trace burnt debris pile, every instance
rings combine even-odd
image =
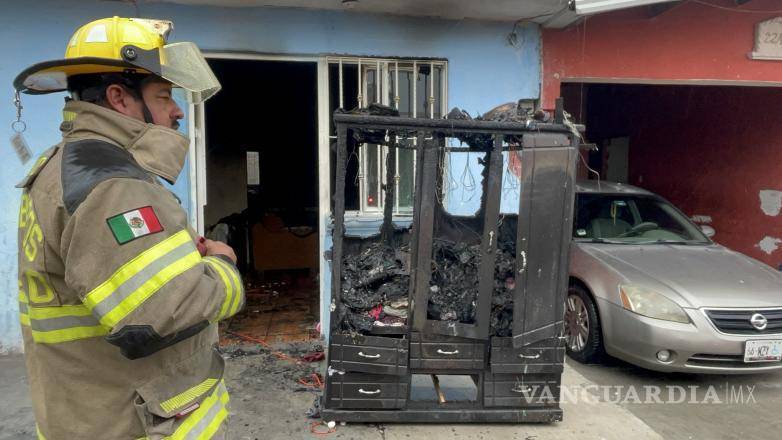
[[[378,144],[387,147],[385,181],[393,182],[398,151],[415,149],[416,161],[416,196],[414,211],[426,211],[431,215],[414,218],[407,242],[394,239],[392,217],[396,215],[392,204],[385,204],[383,211],[383,224],[379,236],[351,243],[341,257],[339,304],[336,304],[337,328],[342,331],[365,334],[404,334],[404,329],[419,331],[424,320],[473,325],[484,329],[488,324],[492,336],[508,337],[513,335],[514,294],[516,289],[516,234],[517,216],[498,213],[501,196],[498,189],[505,178],[503,161],[491,160],[506,151],[510,154],[523,148],[522,137],[539,125],[551,122],[551,115],[527,106],[525,101],[501,105],[482,115],[473,118],[466,111],[455,108],[446,116],[451,125],[439,130],[428,130],[437,122],[393,123],[399,113],[393,108],[377,105],[351,111],[350,118],[335,118],[361,121],[362,126],[346,131],[343,154],[347,154],[348,140],[351,145]],[[477,164],[481,169],[480,181],[475,184],[481,196],[478,212],[472,217],[451,215],[443,204],[441,196],[447,193],[445,166],[454,157],[476,151],[483,152]],[[411,257],[414,253],[415,271],[431,271],[418,278],[419,285],[411,286]],[[395,200],[396,185],[383,185],[386,200]],[[493,279],[480,279],[490,276],[489,266],[481,268],[481,261],[486,258],[493,260]],[[489,319],[479,313],[479,304],[483,307],[491,300]],[[495,232],[487,232],[484,222],[498,222]],[[487,236],[496,238],[495,254],[488,253],[493,244]],[[468,158],[464,169],[472,172],[474,167]],[[423,299],[416,305],[411,303],[414,294]],[[369,117],[376,117],[376,125],[368,124]],[[411,250],[410,243],[416,243],[415,238],[423,239]],[[517,126],[516,130],[508,129],[509,122]],[[417,313],[413,327],[411,316]],[[465,328],[449,324],[449,328]],[[457,147],[454,138],[462,143]],[[436,176],[429,179],[420,176]]]
[[[523,102],[525,101],[521,100],[516,103],[511,102],[504,104],[498,106],[485,113],[474,118],[465,110],[455,107],[447,114],[447,119],[452,120],[477,121],[506,122],[521,123],[526,125],[537,122],[549,122],[550,116],[544,111],[540,109],[536,110],[524,107]],[[482,151],[490,151],[492,147],[493,141],[491,134],[470,132],[456,133],[456,137],[461,141],[469,145],[470,149]],[[513,136],[513,139],[507,139],[511,143],[520,144],[520,139]]]
[[[491,319],[490,326],[491,330],[490,334],[497,336],[507,337],[512,335],[513,314],[514,301],[513,300],[514,290],[516,286],[515,268],[516,262],[516,246],[515,237],[504,241],[501,233],[498,245],[495,267],[494,287],[492,298]]]
[[[434,240],[433,247],[432,276],[430,280],[429,297],[427,312],[429,319],[445,321],[456,321],[464,323],[473,323],[475,318],[478,290],[478,269],[480,262],[479,245],[469,246],[463,243],[454,243],[441,240]]]
[[[447,321],[455,321],[469,324],[475,322],[478,288],[478,270],[480,262],[480,245],[466,245],[462,243],[451,243],[437,240],[434,244],[434,255],[432,277],[430,282],[429,301],[427,311],[428,319]],[[515,240],[499,241],[495,265],[491,312],[491,334],[497,336],[511,336],[513,317],[513,292],[515,288]]]
[[[366,334],[383,327],[402,327],[407,324],[409,315],[410,263],[410,251],[408,245],[393,247],[385,243],[373,243],[358,253],[346,255],[343,260],[342,291],[339,321],[341,330]],[[453,321],[469,324],[475,322],[481,252],[481,245],[437,239],[433,243],[432,267],[427,308],[427,318],[432,320]],[[497,336],[510,336],[513,322],[513,296],[516,280],[514,274],[516,261],[515,254],[516,245],[515,236],[509,232],[513,227],[501,227],[495,264],[491,314],[491,334]]]
[[[346,331],[364,333],[369,333],[373,328],[388,327],[402,327],[406,325],[408,316],[408,294],[410,279],[409,247],[405,245],[395,248],[384,243],[374,243],[359,253],[346,255],[343,261],[342,286],[342,301],[344,307],[340,307],[340,328]]]

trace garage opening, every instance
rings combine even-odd
[[[579,178],[595,179],[598,173],[603,180],[627,183],[655,192],[672,202],[697,223],[709,225],[716,230],[715,241],[778,268],[782,262],[782,224],[779,220],[782,192],[777,179],[782,171],[782,105],[782,88],[740,86],[567,83],[562,85],[561,93],[565,100],[565,108],[578,121],[586,124],[588,141],[597,144],[598,150],[583,154],[585,161],[594,172],[582,166]]]
[[[208,238],[225,241],[235,249],[246,286],[247,302],[244,311],[225,324],[223,339],[233,339],[237,334],[272,342],[302,341],[317,337],[316,326],[319,319],[318,197],[317,90],[316,63],[304,62],[210,59],[209,63],[223,87],[222,91],[205,104],[206,160],[206,204],[204,208],[205,233]]]

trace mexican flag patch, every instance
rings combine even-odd
[[[162,231],[163,229],[152,207],[147,206],[139,208],[108,218],[107,223],[115,238],[120,245],[127,243],[137,238],[153,234]]]

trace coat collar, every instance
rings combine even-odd
[[[68,101],[63,109],[64,121],[61,126],[65,143],[83,139],[100,139],[116,145],[129,151],[141,167],[173,184],[183,168],[189,145],[189,139],[175,130],[153,124],[148,124],[107,108],[92,103],[77,101]]]

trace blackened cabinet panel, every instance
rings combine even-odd
[[[572,225],[577,145],[569,136],[557,134],[532,134],[524,136],[522,158],[522,188],[517,236],[517,280],[514,302],[513,346],[523,347],[545,339],[555,338],[561,335],[563,327],[564,303],[567,286],[569,248],[572,231]]]
[[[329,349],[329,366],[333,369],[342,371],[370,373],[392,375],[405,375],[408,370],[408,362],[409,340],[385,337],[358,335],[332,334]]]
[[[486,373],[484,380],[484,407],[523,407],[546,406],[557,406],[559,402],[561,382],[559,374],[498,374]]]
[[[335,373],[327,378],[325,406],[330,409],[348,408],[367,409],[397,409],[405,407],[408,396],[410,379],[410,375],[402,376],[380,375],[357,373],[347,373],[343,374]]]
[[[485,358],[486,346],[483,342],[472,339],[451,337],[429,334],[412,333],[410,345],[410,369],[483,369],[485,365]]]
[[[561,373],[563,369],[565,352],[565,346],[559,338],[546,339],[521,347],[513,347],[512,338],[500,337],[491,337],[490,368],[492,373]]]

